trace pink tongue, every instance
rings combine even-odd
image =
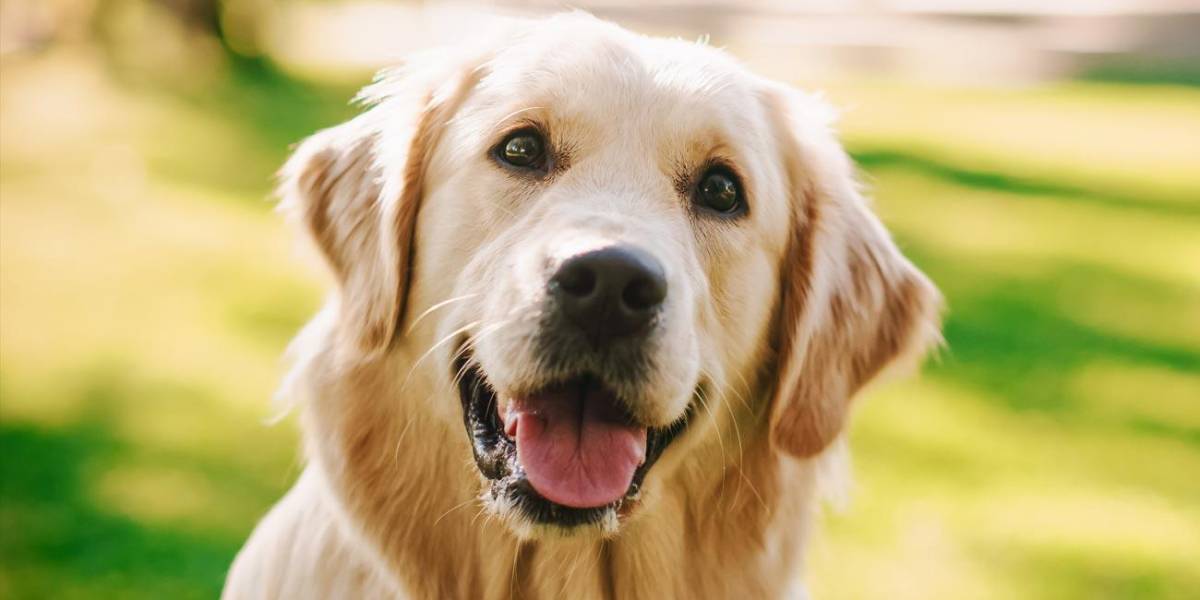
[[[569,386],[514,400],[507,415],[502,415],[506,431],[516,439],[518,459],[534,489],[546,499],[569,507],[584,508],[604,506],[621,498],[629,488],[634,472],[644,459],[646,447],[646,430],[624,422],[614,405],[615,399],[605,391],[589,386],[583,394],[578,386]]]

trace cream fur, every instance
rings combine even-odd
[[[821,487],[845,468],[837,437],[854,393],[902,355],[918,356],[937,339],[938,292],[897,250],[856,189],[849,162],[831,132],[830,111],[817,99],[755,77],[719,51],[699,44],[642,37],[580,13],[512,26],[467,47],[417,57],[364,92],[366,113],[306,140],[282,172],[284,207],[327,259],[339,286],[328,305],[293,344],[296,363],[283,394],[301,408],[308,466],[292,490],[259,525],[230,570],[224,598],[804,598],[801,560]],[[546,272],[575,251],[614,241],[636,243],[665,264],[670,290],[646,383],[625,392],[638,419],[659,427],[680,418],[690,401],[698,403],[693,421],[651,470],[631,511],[603,526],[567,532],[529,525],[513,509],[485,498],[464,430],[452,367],[458,339],[469,337],[480,364],[501,395],[535,386],[548,374],[537,369],[532,345]],[[698,169],[715,156],[731,161],[743,176],[751,210],[735,223],[694,214],[673,177]],[[520,180],[498,168],[485,151],[520,122],[547,126],[551,145],[567,149],[565,164],[546,181]]]

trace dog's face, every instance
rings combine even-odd
[[[529,36],[498,52],[442,134],[427,173],[430,182],[417,230],[428,233],[418,250],[418,273],[457,273],[441,282],[421,280],[422,305],[462,297],[439,316],[438,339],[446,338],[447,373],[457,378],[472,444],[494,508],[541,522],[560,524],[601,522],[630,505],[658,456],[689,423],[699,404],[727,387],[728,377],[756,359],[772,310],[778,261],[788,229],[788,196],[778,161],[757,158],[777,155],[761,104],[746,76],[715,51],[672,42],[652,42],[594,26],[579,37],[569,30]]]
[[[288,176],[310,229],[341,280],[340,327],[350,354],[397,353],[398,378],[418,370],[448,391],[428,399],[430,413],[463,423],[487,507],[527,536],[544,526],[577,531],[593,526],[612,534],[650,485],[664,485],[665,477],[647,476],[677,438],[713,435],[731,400],[768,420],[777,445],[797,456],[815,454],[840,430],[848,397],[892,358],[927,338],[937,293],[896,251],[854,191],[847,165],[812,104],[746,72],[720,52],[696,44],[644,38],[587,18],[571,15],[523,28],[478,50],[379,83],[372,92],[378,103],[369,113],[301,149]]]

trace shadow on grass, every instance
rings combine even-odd
[[[1077,423],[1113,425],[1112,416],[1100,417],[1074,387],[1080,370],[1098,364],[1145,366],[1186,373],[1200,373],[1200,345],[1178,346],[1095,326],[1096,320],[1084,322],[1071,312],[1077,301],[1093,304],[1101,298],[1112,318],[1134,313],[1145,318],[1170,319],[1195,301],[1193,289],[1094,265],[1055,260],[1030,270],[1020,268],[1037,257],[1021,257],[1019,265],[1006,258],[961,260],[951,253],[921,246],[920,240],[900,240],[906,251],[943,289],[950,309],[943,328],[948,347],[941,361],[929,366],[933,373],[974,387],[1001,402],[1011,411],[1038,411]],[[861,150],[853,154],[862,166],[873,170],[890,169],[913,172],[953,186],[1002,192],[1013,202],[1077,202],[1081,211],[1089,205],[1160,213],[1183,219],[1200,216],[1200,204],[1181,205],[1093,191],[1050,181],[1016,177],[996,172],[961,168],[919,156],[885,150]],[[1155,420],[1129,412],[1119,426],[1150,435],[1165,436],[1200,445],[1200,429],[1164,420]],[[1152,391],[1146,390],[1147,398],[1128,398],[1130,408],[1147,400]]]
[[[256,477],[254,466],[239,463],[239,449],[222,447],[202,456],[186,450],[162,448],[130,436],[120,417],[132,411],[170,411],[199,401],[198,392],[128,379],[109,366],[84,375],[77,400],[82,414],[62,425],[47,426],[4,419],[0,426],[0,553],[3,557],[5,588],[20,598],[213,598],[218,596],[229,564],[250,530],[254,518],[283,490],[286,468],[276,477]],[[179,503],[190,512],[149,522],[127,513],[121,501],[105,497],[98,484],[115,471],[146,466],[189,477],[182,482],[198,481],[213,486],[222,505],[197,504],[188,496],[192,489],[176,481],[152,482],[151,498],[144,489],[121,489],[122,499],[134,493],[138,503]],[[192,427],[214,427],[214,423],[198,419]],[[167,507],[167,515],[178,514],[177,507]],[[4,390],[5,399],[11,399],[11,390]]]
[[[1135,196],[1082,188],[1047,180],[1021,177],[994,171],[965,168],[914,154],[885,149],[864,149],[852,149],[851,154],[860,167],[868,171],[879,169],[900,169],[936,178],[960,186],[1004,192],[1020,196],[1036,196],[1038,201],[1061,200],[1090,205],[1151,212],[1162,215],[1193,218],[1200,217],[1200,203],[1155,198],[1151,195]]]
[[[89,419],[58,430],[5,422],[0,428],[0,464],[3,468],[3,504],[0,508],[4,532],[0,542],[11,589],[17,597],[75,597],[212,598],[218,595],[228,565],[237,549],[237,540],[215,539],[147,525],[98,507],[88,495],[87,482],[104,463],[114,462],[124,449],[104,423]]]
[[[1015,412],[1037,411],[1081,423],[1115,424],[1092,411],[1073,386],[1078,371],[1093,364],[1120,364],[1160,368],[1183,373],[1200,373],[1200,350],[1139,338],[1083,324],[1071,314],[1071,298],[1103,293],[1114,288],[1122,291],[1126,310],[1163,314],[1165,319],[1188,303],[1188,293],[1160,282],[1087,265],[1057,263],[1055,267],[1030,275],[1014,275],[979,263],[965,264],[910,244],[907,251],[935,281],[942,282],[949,309],[943,328],[948,348],[928,369],[937,375],[975,387]],[[1200,429],[1132,414],[1117,425],[1143,433],[1171,437],[1200,446]],[[1146,399],[1128,398],[1131,406]]]

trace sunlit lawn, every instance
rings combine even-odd
[[[1200,239],[1200,89],[1068,84],[1018,91],[946,90],[862,83],[830,86],[830,97],[846,107],[845,136],[866,171],[880,212],[906,250],[948,294],[947,349],[920,380],[882,387],[863,402],[851,435],[857,483],[846,511],[828,513],[809,565],[816,598],[1187,598],[1200,590]],[[268,201],[271,174],[295,139],[346,116],[349,90],[311,87],[250,69],[212,77],[212,86],[184,92],[114,76],[88,54],[60,52],[29,62],[6,64],[0,80],[3,160],[0,164],[0,410],[2,597],[213,597],[240,542],[298,471],[295,424],[265,425],[284,345],[319,302],[321,285],[311,262],[299,255]]]

